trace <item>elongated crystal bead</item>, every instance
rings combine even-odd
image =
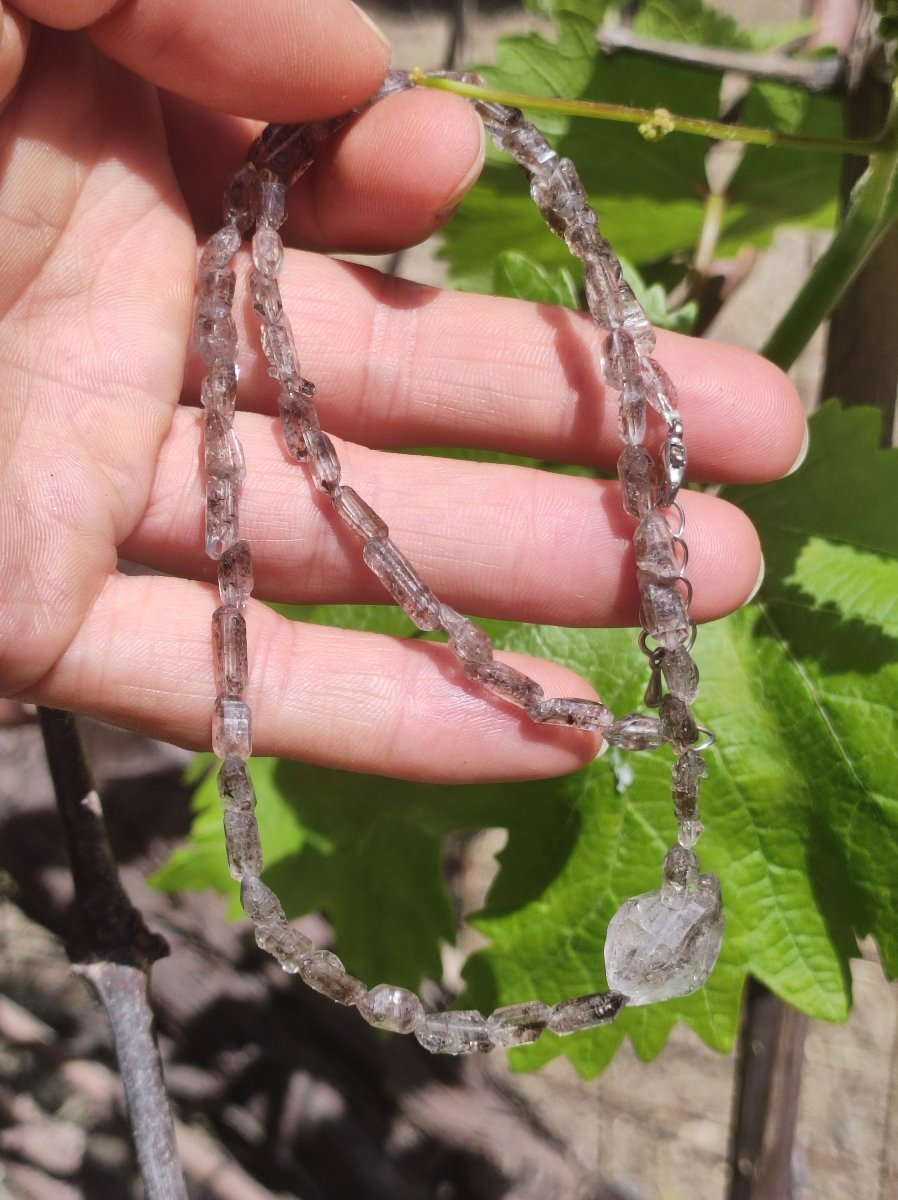
[[[664,419],[669,421],[678,418],[678,396],[676,387],[663,367],[653,358],[643,359],[642,374],[646,400]]]
[[[353,532],[365,540],[375,538],[387,538],[389,534],[388,526],[382,519],[353,488],[343,485],[340,492],[331,496],[335,511]]]
[[[660,714],[665,740],[671,742],[675,750],[679,753],[684,751],[698,740],[698,728],[688,705],[682,700],[671,694],[663,696],[660,707]]]
[[[278,325],[284,318],[283,302],[277,278],[270,278],[253,269],[249,276],[250,289],[254,311],[266,323],[270,325]]]
[[[350,1006],[357,1004],[366,991],[365,985],[359,980],[348,973],[338,956],[327,950],[314,950],[300,960],[299,973],[306,984],[310,987],[340,1004]]]
[[[480,663],[490,662],[493,656],[493,644],[485,632],[473,622],[449,606],[441,603],[440,608],[440,622],[449,639],[449,646],[463,664],[469,662]]]
[[[425,1015],[422,1003],[414,993],[404,988],[386,984],[378,984],[363,994],[356,1003],[357,1010],[369,1024],[378,1028],[401,1034],[413,1033],[423,1023]]]
[[[295,379],[299,375],[300,367],[292,332],[288,318],[283,314],[277,324],[261,324],[261,339],[263,352],[269,362],[269,374],[278,381],[284,382]]]
[[[453,1055],[489,1052],[492,1048],[487,1022],[478,1010],[460,1010],[427,1014],[423,1022],[415,1031],[416,1040],[429,1052]]]
[[[698,692],[699,674],[697,665],[688,651],[683,646],[664,651],[659,662],[670,693],[688,704],[694,700]]]
[[[698,858],[692,849],[678,844],[669,849],[665,857],[663,868],[663,880],[660,894],[662,903],[669,907],[681,907],[698,886],[699,872]]]
[[[334,493],[340,486],[341,468],[333,442],[321,429],[308,428],[303,431],[309,465],[315,484],[319,489],[328,493]]]
[[[255,809],[256,799],[253,785],[244,760],[230,755],[223,762],[217,777],[218,790],[223,806],[230,810],[250,813]]]
[[[677,836],[679,845],[687,849],[693,849],[704,831],[704,827],[702,823],[698,818],[693,819],[686,819],[678,821],[678,834]]]
[[[210,479],[207,484],[206,493],[206,541],[205,546],[207,555],[215,560],[219,560],[225,550],[234,544],[238,537],[238,516],[237,487],[232,480]]]
[[[636,298],[631,287],[623,280],[620,289],[620,300],[623,310],[622,325],[634,340],[641,355],[645,356],[650,355],[655,346],[656,338],[654,329],[643,308]]]
[[[677,577],[680,573],[680,565],[671,529],[665,517],[653,509],[641,519],[635,531],[633,541],[637,567],[658,579]]]
[[[208,375],[202,382],[200,395],[203,406],[218,413],[230,424],[234,416],[236,404],[237,371],[235,363],[219,361],[213,364]]]
[[[640,573],[643,621],[646,632],[667,649],[675,649],[688,641],[692,634],[692,623],[687,613],[684,598],[675,580],[659,581],[650,576]]]
[[[581,729],[595,731],[608,728],[614,721],[613,712],[600,702],[574,698],[549,698],[538,701],[531,710],[531,714],[536,721],[543,723],[572,726]]]
[[[487,1019],[488,1036],[495,1046],[511,1047],[535,1042],[545,1030],[550,1014],[550,1008],[538,1000],[498,1008]]]
[[[234,224],[242,234],[247,232],[252,226],[258,199],[258,176],[255,168],[251,163],[247,163],[232,176],[227,185],[223,209],[225,221]]]
[[[430,631],[440,629],[440,607],[438,599],[417,573],[410,563],[389,538],[376,537],[368,540],[363,549],[364,561],[398,604],[419,629]]]
[[[701,755],[693,750],[688,750],[675,761],[672,770],[672,789],[675,812],[680,820],[694,820],[697,815],[701,781],[707,774],[707,764]]]
[[[532,173],[543,175],[548,175],[550,165],[554,165],[558,158],[557,154],[541,133],[528,122],[513,126],[499,133],[502,143],[502,148],[512,155],[519,164]]]
[[[226,268],[209,270],[200,276],[200,291],[198,301],[198,311],[203,315],[210,318],[220,318],[231,312],[237,276],[233,270]]]
[[[619,391],[640,382],[641,363],[635,341],[625,329],[614,329],[606,338],[603,344],[602,353],[605,382]]]
[[[252,745],[251,732],[251,714],[249,708],[243,701],[220,696],[215,699],[212,724],[212,739],[213,751],[217,757],[224,758],[234,756],[245,760],[251,756]]]
[[[210,317],[198,312],[195,322],[195,338],[197,350],[204,363],[211,366],[220,361],[232,362],[236,358],[238,346],[236,327],[232,317],[228,314],[218,317]]]
[[[306,461],[308,453],[305,437],[306,432],[320,428],[316,409],[308,398],[288,392],[282,392],[278,400],[279,410],[286,445],[289,455],[299,461]]]
[[[631,1007],[689,995],[705,983],[719,955],[724,925],[719,882],[714,875],[702,875],[697,888],[679,909],[663,904],[660,891],[649,892],[627,901],[610,921],[605,944],[606,973],[611,987],[625,995]]]
[[[311,940],[297,930],[279,925],[257,925],[254,930],[255,940],[260,949],[274,957],[285,972],[296,975],[299,971],[301,959],[311,953],[315,949]]]
[[[286,215],[286,207],[287,185],[283,180],[269,173],[263,173],[260,179],[259,188],[258,224],[274,229],[279,228],[284,222]]]
[[[556,1004],[552,1009],[547,1022],[549,1029],[555,1033],[564,1036],[586,1029],[608,1024],[613,1021],[626,1003],[626,997],[615,991],[606,991],[573,998]]]
[[[241,699],[245,691],[248,675],[248,665],[246,623],[236,607],[224,605],[216,609],[212,619],[213,653],[217,691],[220,696]]]
[[[252,244],[252,253],[254,265],[259,273],[269,278],[274,278],[279,274],[283,266],[284,256],[283,244],[277,231],[269,228],[261,227],[254,233]]]
[[[199,270],[201,274],[226,267],[240,248],[242,238],[240,229],[234,223],[228,223],[211,235],[207,242],[201,255]]]
[[[247,874],[241,881],[240,894],[241,905],[247,917],[258,927],[285,927],[287,922],[284,911],[274,892],[257,877]]]
[[[644,716],[638,713],[630,713],[609,725],[603,732],[604,739],[611,745],[634,751],[655,750],[663,744],[664,738],[661,721],[656,718]]]
[[[263,854],[257,821],[253,812],[226,810],[223,817],[227,855],[230,874],[235,880],[240,881],[246,876],[259,876],[263,867]]]
[[[622,281],[620,266],[608,247],[608,252],[584,259],[584,280],[587,303],[591,314],[598,325],[609,331],[622,326],[624,314],[619,298]]]
[[[208,408],[204,412],[204,453],[206,473],[211,477],[228,480],[238,484],[245,480],[245,462],[242,447],[236,433],[224,417],[214,409]]]
[[[644,517],[653,507],[656,486],[655,477],[655,466],[650,454],[644,447],[636,445],[627,445],[618,459],[618,472],[621,488],[621,498],[626,513],[638,518]]]
[[[621,439],[631,445],[640,445],[645,438],[647,423],[647,410],[644,391],[639,382],[626,384],[618,397],[618,425]]]
[[[218,580],[220,595],[223,604],[240,609],[245,607],[250,597],[254,584],[252,560],[249,542],[242,540],[237,540],[225,550],[218,561]]]
[[[530,710],[535,703],[542,699],[544,693],[540,685],[518,670],[498,660],[482,661],[464,660],[465,674],[471,679],[482,685],[494,694],[522,708]]]

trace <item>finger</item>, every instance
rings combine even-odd
[[[21,0],[20,9],[32,18],[60,29],[87,28],[96,44],[112,58],[153,83],[215,108],[268,121],[313,120],[342,113],[361,103],[378,88],[389,65],[389,47],[383,35],[351,0],[267,0],[263,3],[220,4],[219,0],[120,0],[110,5],[109,0]]]
[[[467,681],[452,654],[443,646],[291,622],[256,602],[247,611],[250,671],[246,698],[253,711],[255,753],[300,759],[332,767],[438,782],[471,782],[533,778],[568,773],[590,761],[599,746],[596,734],[535,725],[517,709],[486,695]],[[78,711],[194,749],[209,748],[213,685],[209,620],[218,598],[209,587],[190,582],[113,575],[68,651],[32,695],[41,703]],[[590,686],[565,667],[510,654],[506,659],[535,678],[550,695],[595,696]]]
[[[21,74],[28,47],[30,31],[30,22],[21,14],[7,5],[0,4],[0,112],[6,104]]]
[[[483,125],[468,104],[456,97],[424,90],[402,93],[375,105],[322,147],[320,158],[293,189],[284,239],[303,246],[359,252],[386,252],[422,241],[443,224],[480,172],[484,154]],[[178,178],[197,227],[207,233],[221,224],[221,199],[224,182],[238,166],[259,129],[259,123],[224,116],[167,93],[163,104],[170,149]]]
[[[637,623],[639,607],[632,548],[633,520],[623,512],[616,484],[522,468],[383,453],[341,443],[344,481],[366,498],[389,524],[396,542],[442,599],[465,611],[498,618],[578,626]],[[386,601],[385,591],[363,565],[358,543],[312,486],[306,470],[287,458],[275,421],[247,413],[237,422],[249,469],[241,509],[241,533],[253,545],[258,596],[296,603]],[[214,566],[202,552],[203,482],[199,472],[200,418],[190,410],[180,409],[161,455],[147,511],[121,551],[127,558],[185,577],[214,579]],[[692,614],[700,621],[717,617],[742,605],[754,587],[762,563],[756,533],[743,513],[724,502],[700,493],[680,493],[688,521],[689,573],[695,592]]]
[[[281,285],[305,373],[318,385],[322,424],[332,433],[369,446],[467,446],[612,469],[620,452],[615,393],[606,394],[598,370],[603,334],[587,314],[500,298],[438,291],[316,256],[289,254]],[[686,431],[690,480],[749,482],[779,477],[790,470],[800,452],[807,426],[792,382],[776,367],[747,351],[661,331],[655,355],[676,383]],[[240,341],[243,347],[242,404],[272,412],[277,392],[258,347],[257,325],[244,310]],[[194,362],[188,373],[188,395],[197,396],[202,369]]]

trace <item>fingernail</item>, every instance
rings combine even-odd
[[[807,456],[809,448],[810,436],[809,427],[806,422],[803,440],[799,453],[795,461],[784,477],[788,477],[798,471],[803,464]]]
[[[472,113],[478,130],[479,140],[479,148],[468,170],[460,183],[446,202],[435,214],[437,220],[442,223],[448,220],[458,208],[463,197],[474,184],[479,176],[484,163],[486,146],[485,137],[485,130],[482,122]]]
[[[752,590],[744,602],[744,606],[748,604],[756,597],[762,586],[765,576],[765,561],[762,553],[759,573],[755,584]]]
[[[390,46],[390,41],[388,37],[373,20],[354,0],[350,0],[351,5],[355,8],[362,20],[384,44],[388,47]]]
[[[602,757],[608,750],[609,744],[604,738],[601,742],[599,749],[594,757],[594,761]]]

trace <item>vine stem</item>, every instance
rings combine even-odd
[[[655,141],[676,132],[717,140],[737,142],[771,148],[786,148],[868,156],[891,145],[887,131],[873,139],[820,138],[759,127],[734,125],[708,119],[674,114],[663,108],[650,109],[599,102],[552,97],[541,97],[471,84],[439,76],[429,75],[419,67],[410,72],[411,82],[419,86],[433,88],[472,98],[520,108],[636,125],[647,140]]]

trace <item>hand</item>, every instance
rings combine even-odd
[[[377,89],[389,52],[346,0],[282,0],[224,9],[212,0],[146,0],[109,9],[109,0],[24,0],[5,11],[0,60],[4,170],[0,189],[0,390],[3,396],[0,450],[0,693],[89,714],[191,747],[207,747],[213,694],[209,619],[218,602],[213,563],[204,555],[199,367],[189,348],[197,227],[217,225],[218,196],[262,120],[311,120],[351,108]],[[614,405],[603,395],[596,371],[597,333],[589,317],[500,299],[442,293],[294,249],[289,253],[281,283],[306,373],[318,386],[322,424],[339,438],[345,477],[389,522],[396,541],[444,600],[471,614],[575,625],[635,623],[638,606],[628,520],[610,483],[520,469],[390,454],[406,445],[467,445],[610,468],[618,451]],[[596,753],[597,740],[587,733],[532,725],[523,715],[466,684],[441,647],[289,622],[255,600],[247,611],[256,752],[430,780],[527,778],[574,770]],[[304,247],[381,251],[420,241],[438,226],[476,176],[483,154],[479,123],[463,101],[433,91],[396,95],[351,123],[294,191],[286,236]],[[276,397],[250,326],[240,328],[244,364],[237,428],[248,458],[240,527],[254,549],[257,597],[296,602],[381,601],[386,596],[301,469],[285,457],[273,417]],[[740,351],[662,333],[657,355],[680,388],[693,479],[761,480],[787,472],[799,453],[805,426],[792,386],[768,363]],[[704,494],[688,493],[690,571],[698,620],[720,616],[746,601],[762,567],[756,535],[741,512]],[[510,658],[554,695],[594,695],[589,684],[554,664]],[[167,574],[132,578],[117,571],[119,556]]]

